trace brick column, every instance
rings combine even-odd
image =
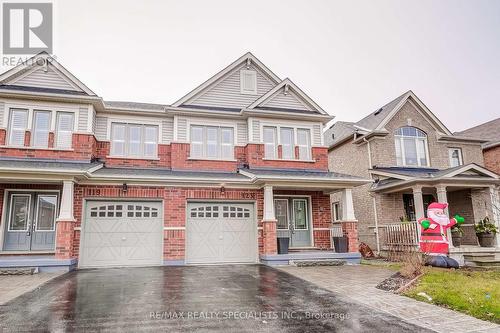
[[[24,144],[25,147],[29,147],[31,144],[31,131],[27,131],[29,130],[25,131]]]
[[[57,219],[56,232],[56,258],[66,259],[72,257],[72,253],[74,240],[74,230],[75,220],[73,210],[74,212],[74,182],[71,180],[63,181],[63,187],[59,215]]]
[[[277,254],[277,220],[263,220],[263,254],[268,255]]]
[[[53,132],[49,132],[48,141],[48,148],[54,148],[55,146],[54,142],[55,138],[55,133]]]
[[[56,251],[55,256],[59,259],[68,259],[72,257],[72,253],[74,238],[74,221],[65,221],[57,220],[56,237]]]
[[[348,252],[358,252],[358,238],[357,221],[343,221],[341,223],[342,225],[342,229],[344,236],[348,238]]]

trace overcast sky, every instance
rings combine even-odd
[[[56,55],[61,63],[104,99],[165,103],[172,103],[247,51],[251,51],[281,78],[289,77],[322,107],[339,120],[356,121],[409,89],[413,90],[432,111],[454,132],[499,117],[500,109],[496,100],[500,94],[500,1],[421,1],[379,1],[248,1],[143,1],[93,1],[59,0],[56,5],[55,33]]]

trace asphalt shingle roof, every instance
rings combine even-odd
[[[162,104],[146,103],[133,102],[123,101],[104,101],[105,106],[109,108],[131,109],[140,109],[153,110],[160,111],[164,109],[167,105]]]
[[[240,180],[248,180],[248,177],[237,173],[219,172],[186,171],[175,171],[168,169],[155,169],[151,168],[147,169],[131,168],[109,168],[105,167],[93,172],[93,176],[100,177],[98,176],[119,177],[133,177],[137,178],[144,177],[162,177],[173,178],[178,177],[182,178],[205,179],[217,179]]]
[[[358,180],[363,180],[362,178],[350,175],[334,172],[304,170],[264,169],[241,169],[258,177],[288,177],[291,179],[298,178],[326,179],[324,180],[333,179]]]
[[[492,142],[500,141],[500,118],[495,119],[482,124],[459,132],[453,133],[458,136],[482,139]]]
[[[102,164],[101,162],[68,161],[44,160],[36,160],[14,159],[0,159],[0,168],[14,169],[22,171],[24,169],[36,169],[41,171],[48,170],[62,170],[79,171],[84,172]]]

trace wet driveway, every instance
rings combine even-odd
[[[0,326],[5,331],[99,331],[108,330],[131,331],[181,331],[190,332],[196,329],[207,331],[238,332],[266,331],[279,332],[347,332],[419,332],[424,330],[386,314],[378,312],[281,271],[261,265],[236,265],[230,266],[126,268],[75,271],[54,279],[39,289],[28,293],[0,307]]]

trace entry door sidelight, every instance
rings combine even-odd
[[[9,197],[7,215],[7,222],[6,226],[3,250],[8,251],[29,251],[54,250],[55,244],[55,222],[57,207],[57,195],[53,194],[31,193],[12,193]]]

